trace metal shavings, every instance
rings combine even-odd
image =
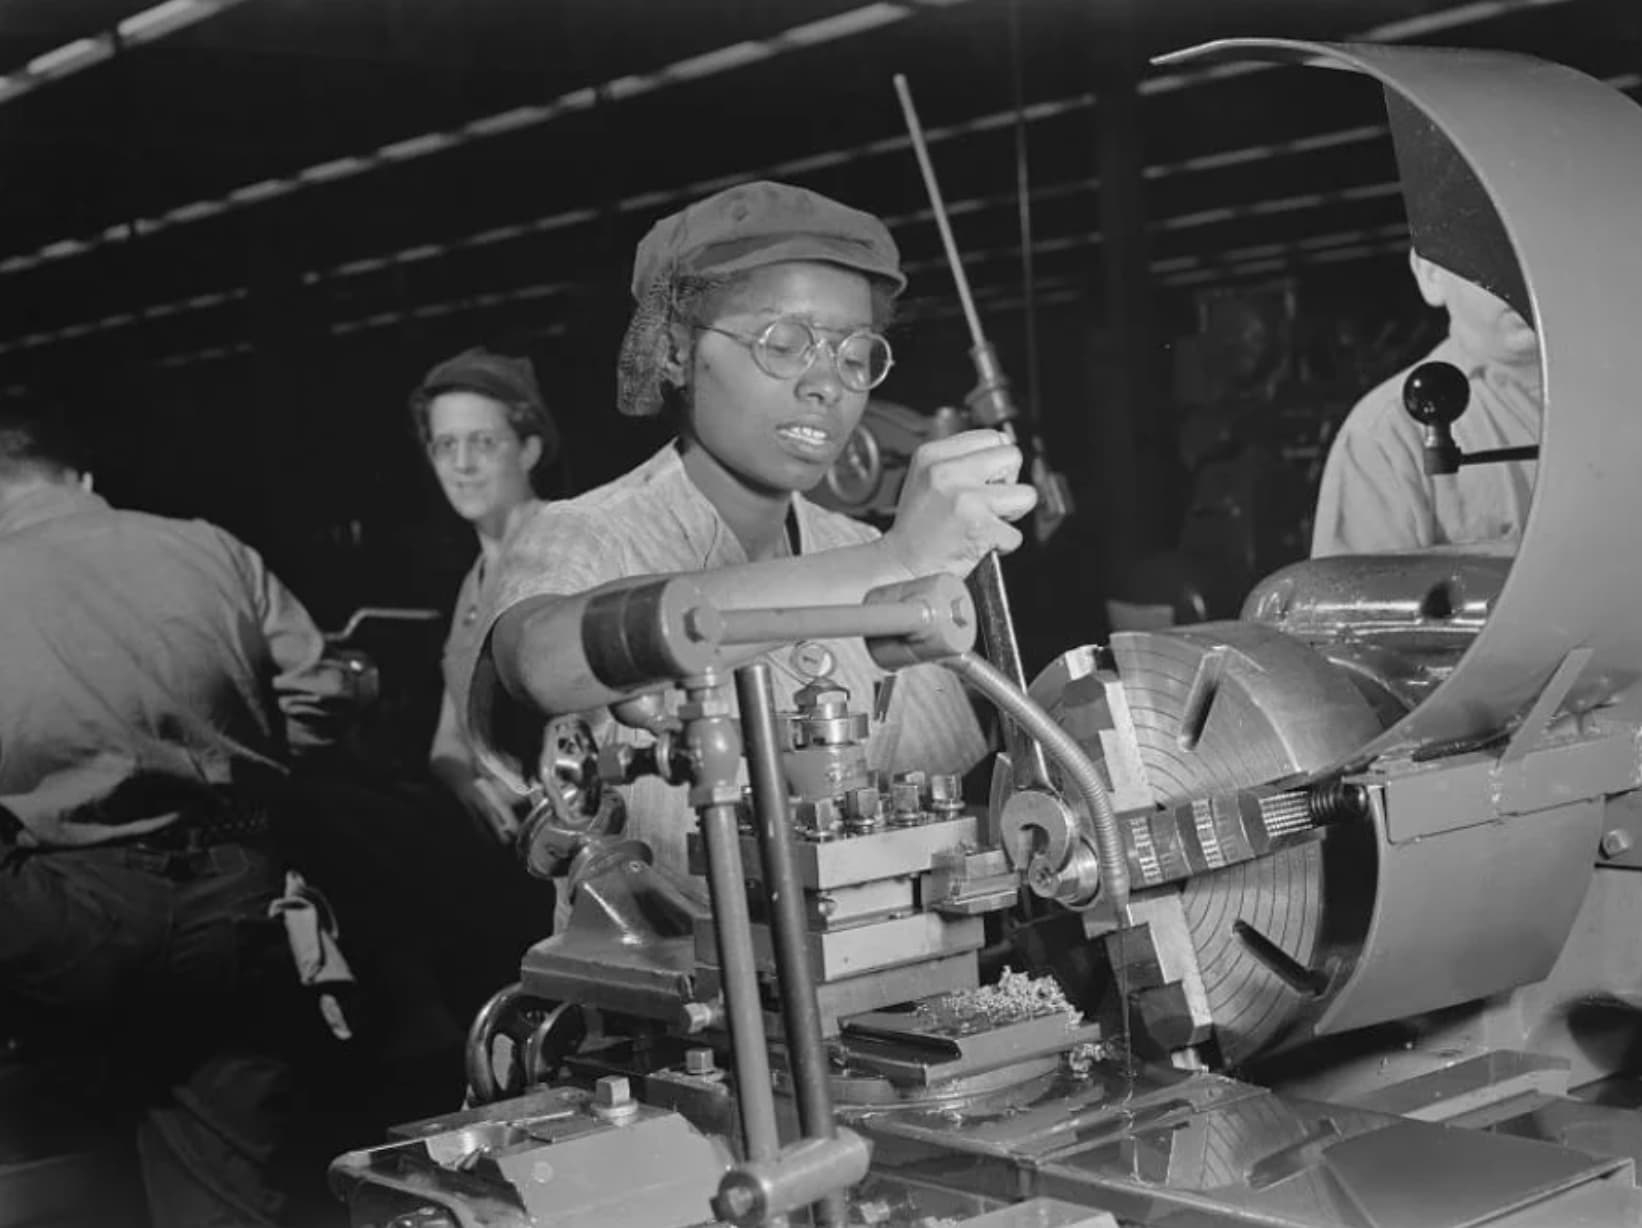
[[[1097,1042],[1084,1042],[1072,1047],[1065,1055],[1068,1072],[1075,1077],[1086,1078],[1091,1074],[1095,1065],[1104,1055],[1103,1046]]]
[[[1068,1030],[1082,1023],[1082,1015],[1069,1001],[1057,981],[1049,974],[1037,977],[1005,967],[997,984],[951,993],[919,1004],[917,1012],[921,1023],[932,1028],[964,1034],[1059,1013],[1066,1015]]]

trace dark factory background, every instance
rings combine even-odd
[[[1405,271],[1406,228],[1380,91],[1366,78],[1309,69],[1160,67],[1150,57],[1217,37],[1262,36],[1455,45],[1524,51],[1566,63],[1635,94],[1642,79],[1642,6],[1625,0],[236,0],[4,0],[0,19],[0,394],[48,397],[88,429],[99,489],[123,505],[217,520],[258,546],[328,627],[362,604],[447,606],[473,547],[471,533],[447,510],[408,426],[405,394],[433,361],[478,342],[533,358],[567,443],[546,494],[580,491],[615,475],[659,444],[657,431],[613,412],[614,371],[634,244],[654,219],[726,183],[757,176],[799,182],[885,216],[911,271],[886,398],[923,413],[961,404],[975,379],[957,298],[891,81],[907,74],[985,328],[1077,506],[1071,521],[1009,562],[1029,669],[1061,649],[1105,634],[1110,601],[1170,603],[1194,583],[1208,614],[1232,612],[1249,579],[1305,552],[1306,515],[1329,433],[1355,397],[1435,334]],[[434,678],[436,630],[417,669]]]

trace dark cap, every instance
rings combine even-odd
[[[720,277],[787,261],[820,261],[839,265],[887,281],[897,295],[906,285],[896,244],[880,219],[807,189],[762,180],[730,188],[692,204],[654,224],[636,249],[631,290],[636,303],[618,358],[618,407],[624,415],[647,416],[659,413],[663,405],[661,367],[677,284],[681,277]]]
[[[898,292],[906,286],[897,248],[886,226],[876,217],[804,188],[764,181],[729,187],[657,222],[637,247],[632,284],[633,297],[641,300],[659,274],[676,272],[693,275],[724,275],[786,261],[813,260],[834,263],[891,281]]]
[[[530,360],[523,357],[510,357],[475,347],[437,364],[428,373],[412,395],[412,404],[420,407],[419,414],[440,393],[460,390],[472,392],[494,399],[510,408],[509,421],[521,438],[534,433],[542,438],[543,463],[550,463],[558,451],[558,434],[555,422],[545,406]]]
[[[1465,157],[1422,111],[1391,90],[1386,90],[1386,103],[1413,246],[1418,255],[1481,287],[1507,303],[1532,325],[1533,321],[1530,299],[1517,257],[1495,206]]]

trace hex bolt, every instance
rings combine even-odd
[[[594,1104],[603,1108],[617,1108],[632,1103],[632,1098],[629,1080],[624,1076],[605,1076],[598,1079],[595,1085]]]
[[[830,797],[825,797],[812,801],[801,801],[795,809],[795,820],[800,833],[804,838],[814,840],[831,840],[843,829],[843,818],[837,801]]]
[[[882,811],[882,796],[879,790],[872,785],[850,789],[846,795],[847,812],[851,818],[859,819],[878,818]]]
[[[706,1076],[716,1072],[716,1059],[713,1049],[706,1047],[691,1047],[685,1052],[685,1072],[692,1076]]]
[[[641,1106],[632,1096],[628,1079],[624,1076],[604,1076],[596,1081],[592,1108],[594,1115],[614,1125],[622,1125],[636,1118]]]
[[[1618,858],[1630,850],[1633,845],[1633,839],[1630,833],[1622,829],[1616,828],[1608,831],[1601,837],[1600,848],[1603,856],[1609,858]]]
[[[929,778],[931,809],[945,816],[950,816],[962,810],[964,804],[960,777],[954,774],[938,773]]]
[[[918,782],[898,780],[891,785],[891,825],[900,827],[916,825],[922,822],[921,790]]]
[[[901,784],[916,785],[919,791],[920,801],[927,794],[929,787],[929,777],[925,771],[913,769],[899,772],[894,775],[891,786]]]
[[[829,797],[820,799],[814,804],[814,821],[817,828],[828,830],[835,830],[842,824],[842,817],[838,804],[835,799]]]
[[[846,795],[846,830],[852,835],[867,835],[877,831],[883,826],[883,798],[877,787],[868,786],[851,789]]]

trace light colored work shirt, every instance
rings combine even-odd
[[[484,604],[484,585],[490,570],[485,552],[481,550],[462,581],[442,651],[441,670],[445,688],[444,701],[452,705],[460,735],[465,746],[470,742],[467,725],[467,690],[471,667],[480,645]],[[541,502],[532,498],[510,511],[504,542]]]
[[[518,528],[505,548],[480,626],[482,644],[499,616],[520,601],[539,595],[572,596],[621,578],[719,569],[749,562],[739,539],[687,475],[676,447],[671,443],[631,472],[575,499],[539,506]],[[924,665],[901,670],[886,720],[876,727],[867,754],[872,766],[892,771],[915,767],[931,772],[960,773],[977,763],[988,749],[961,682],[940,666]],[[686,835],[696,820],[685,789],[650,777],[626,788],[627,833],[650,844],[657,864],[683,871],[686,866]],[[525,766],[490,731],[518,720],[517,706],[499,688],[475,687],[469,716],[475,747],[491,770],[522,789]],[[879,536],[875,529],[794,496],[801,556],[868,542]],[[870,711],[876,683],[885,676],[859,639],[824,642],[837,664],[831,676],[849,689],[853,710]],[[793,708],[792,692],[811,680],[792,666],[790,647],[769,652],[778,708]],[[641,745],[651,740],[648,733],[621,726],[604,711],[591,717],[599,743]],[[768,605],[781,605],[781,594],[771,592]]]
[[[217,789],[256,792],[283,779],[290,755],[324,748],[335,740],[342,708],[343,678],[321,664],[325,642],[306,611],[250,547],[214,525],[116,509],[77,486],[47,484],[21,498],[0,517],[0,803],[23,823],[30,842],[44,847],[85,846],[137,835],[173,823],[196,799]]]
[[[1367,393],[1350,412],[1331,448],[1322,479],[1313,531],[1312,556],[1397,551],[1431,546],[1519,541],[1528,513],[1536,466],[1532,461],[1492,462],[1462,467],[1456,475],[1425,475],[1420,427],[1402,408],[1402,388],[1411,366]],[[1456,443],[1465,453],[1539,443],[1543,397],[1536,370],[1480,361],[1449,337],[1421,361],[1446,361],[1468,373],[1470,404],[1452,428]]]

